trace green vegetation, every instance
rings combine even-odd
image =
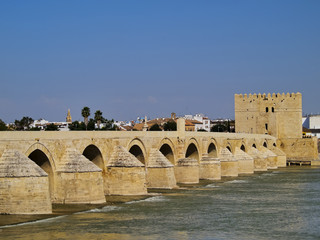
[[[170,120],[164,124],[163,127],[165,131],[176,131],[177,129],[177,125],[175,121],[171,120]]]
[[[4,131],[8,130],[8,129],[5,123],[0,119],[0,131]]]
[[[69,125],[69,130],[73,131],[77,131],[86,130],[86,127],[84,123],[82,122],[80,123],[79,121],[75,121],[70,124]]]
[[[214,125],[211,129],[211,132],[227,132],[227,126],[226,126],[223,124],[216,124],[218,125]]]
[[[88,128],[88,124],[89,122],[88,118],[90,115],[90,108],[88,107],[84,107],[81,112],[81,113],[84,118],[84,123],[87,131]]]
[[[100,125],[102,120],[103,120],[102,113],[100,110],[97,110],[95,113],[94,120],[96,121],[98,128],[99,129],[100,129]]]
[[[156,123],[150,127],[149,131],[162,131],[162,130],[158,124]]]
[[[58,126],[57,126],[53,123],[52,122],[49,126],[48,124],[45,130],[46,131],[59,131]]]
[[[20,120],[15,120],[14,125],[14,130],[19,130],[17,131],[26,130],[30,130],[30,125],[35,121],[32,118],[28,117],[24,117],[19,121]]]
[[[208,132],[204,129],[199,129],[196,131],[201,132]]]

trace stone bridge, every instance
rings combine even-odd
[[[277,139],[269,135],[230,133],[186,132],[184,128],[184,119],[178,119],[178,131],[134,131],[130,132],[108,131],[36,132],[1,132],[0,137],[0,213],[9,214],[39,214],[52,212],[52,203],[105,203],[105,195],[142,195],[147,194],[147,188],[164,188],[168,189],[177,188],[177,183],[197,183],[201,179],[217,180],[225,176],[237,176],[241,174],[251,174],[257,171],[262,171],[286,166],[286,155],[277,146]]]

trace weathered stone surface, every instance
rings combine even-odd
[[[200,162],[200,179],[215,180],[220,180],[221,178],[221,165],[220,160],[219,158],[207,157],[203,157]]]
[[[105,191],[105,195],[146,195],[147,193],[146,180],[146,176],[144,167],[135,167],[129,166],[131,167],[108,167],[104,179]]]
[[[129,152],[123,147],[118,145],[114,147],[112,154],[107,164],[107,167],[144,167],[144,165],[133,155]]]
[[[48,177],[44,176],[38,177],[31,176],[27,177],[6,177],[4,178],[0,177],[0,214],[48,214],[52,213],[52,207],[50,199]]]
[[[174,169],[176,179],[177,183],[191,184],[200,182],[199,181],[199,165],[197,160],[192,158],[182,158],[184,159],[179,159],[177,162],[177,164]]]
[[[175,166],[158,150],[154,148],[153,147],[150,151],[150,152],[147,165],[148,168],[171,168]]]
[[[112,153],[109,162],[108,160],[106,171],[104,175],[104,189],[105,195],[147,195],[145,166],[133,155],[121,146],[115,146]]]
[[[270,169],[276,169],[277,167],[277,155],[273,152],[267,148],[263,147],[260,148],[261,152],[263,152],[267,157],[267,168]]]
[[[177,188],[176,180],[174,172],[174,167],[168,168],[169,167],[165,168],[147,168],[147,187],[150,188],[166,189],[170,189]]]
[[[154,188],[171,189],[177,187],[174,172],[174,165],[158,150],[154,148],[152,148],[149,155],[146,172],[147,183],[147,187],[150,188]]]
[[[250,174],[254,173],[254,160],[250,155],[243,151],[238,147],[236,147],[234,157],[238,160],[239,174]]]
[[[79,152],[75,149],[71,148],[66,148],[65,152],[56,166],[56,171],[59,172],[67,172],[71,173],[80,172],[101,172],[102,170],[89,160],[86,158]]]
[[[270,150],[277,155],[277,167],[286,167],[286,154],[281,150],[277,147],[274,147]]]
[[[10,150],[5,150],[0,159],[0,177],[40,177],[47,176],[49,175],[34,162],[30,159],[18,151],[13,149],[8,149]]]
[[[254,171],[267,171],[267,156],[261,152],[257,149],[253,147],[250,147],[248,151],[248,154],[253,157],[254,161]]]
[[[10,150],[5,150],[0,159],[0,214],[47,214],[52,212],[49,189],[48,174],[35,163],[17,150],[12,149]]]
[[[55,181],[57,187],[55,193],[54,203],[83,204],[91,204],[104,203],[105,199],[103,181],[102,174],[98,171],[93,172],[59,172],[56,174]]]
[[[220,151],[219,156],[219,158],[221,162],[221,175],[222,177],[226,177],[230,176],[233,177],[238,176],[238,160],[234,158],[233,154],[226,148],[222,148]]]

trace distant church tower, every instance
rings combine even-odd
[[[66,118],[66,122],[68,123],[72,123],[72,118],[70,113],[70,109],[68,109],[67,117]]]

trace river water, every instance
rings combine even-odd
[[[0,226],[0,239],[75,239],[79,240],[86,239],[172,239],[279,239],[320,239],[320,168],[292,166],[267,172],[233,178],[225,178],[221,181],[213,182],[202,182],[198,185],[186,186],[182,189],[164,192],[160,195],[156,194],[146,199],[111,205],[96,209],[64,215],[34,222],[19,224],[15,226]]]

